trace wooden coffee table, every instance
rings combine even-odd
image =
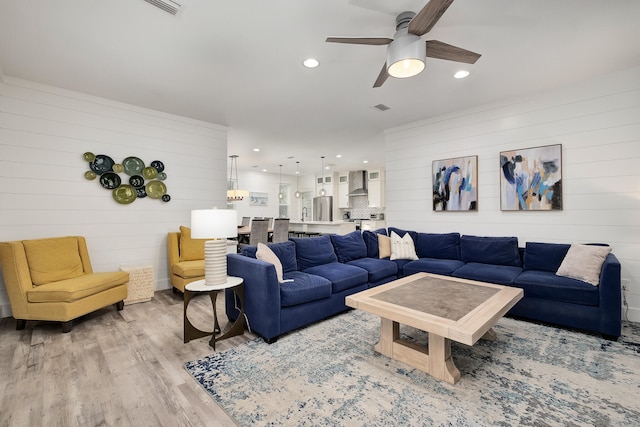
[[[451,340],[470,345],[475,344],[480,338],[495,339],[495,332],[491,328],[501,317],[523,297],[523,289],[425,273],[418,273],[347,297],[345,305],[377,315],[381,317],[381,330],[380,341],[374,346],[375,350],[384,355],[426,372],[438,379],[454,384],[460,379],[460,372],[454,364],[451,353]],[[400,338],[399,324],[404,324],[429,332],[428,349],[416,344]]]

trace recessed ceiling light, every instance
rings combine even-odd
[[[463,70],[459,70],[461,71],[457,71],[454,75],[454,78],[459,79],[465,78],[466,77],[470,74],[469,71]]]
[[[267,169],[262,169],[262,172],[267,172]]]
[[[368,160],[364,160],[363,163],[366,163],[364,164],[368,163]]]
[[[319,61],[313,58],[308,58],[303,61],[303,65],[308,68],[315,68],[319,66]]]
[[[343,156],[341,154],[337,154],[336,157],[336,158],[340,158]]]
[[[258,148],[254,148],[253,150],[254,152],[258,152],[261,150]]]

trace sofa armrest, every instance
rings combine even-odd
[[[280,312],[281,308],[280,291],[280,285],[277,279],[274,265],[257,259],[237,254],[227,254],[227,270],[229,275],[244,278],[244,291],[245,311],[250,329],[267,339],[271,339],[280,335]],[[227,312],[234,311],[233,293],[226,293],[226,304]]]
[[[605,260],[601,271],[599,288],[602,317],[602,330],[608,334],[614,336],[620,336],[621,332],[622,305],[621,296],[621,264],[614,254],[610,253]]]

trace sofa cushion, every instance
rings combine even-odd
[[[183,261],[177,263],[172,266],[172,273],[183,278],[191,278],[204,276],[204,260],[198,260],[196,261]]]
[[[331,295],[331,282],[326,278],[297,271],[292,271],[284,274],[285,282],[280,285],[281,306],[283,307],[296,305],[330,297]]]
[[[569,244],[557,244],[549,243],[527,242],[525,246],[524,261],[523,271],[537,270],[538,271],[556,272],[560,266],[570,246]]]
[[[455,259],[421,258],[417,260],[408,262],[403,268],[403,272],[405,275],[409,275],[422,272],[445,275],[451,275],[456,270],[464,265],[462,261]]]
[[[407,275],[404,272],[404,266],[405,266],[409,263],[414,261],[410,260],[394,260],[391,262],[393,262],[397,265],[398,269],[398,275],[399,277],[403,277]]]
[[[180,226],[180,261],[204,260],[204,244],[207,239],[191,239],[191,229],[188,227]]]
[[[521,267],[469,262],[464,265],[453,272],[451,276],[462,278],[503,285],[512,285],[517,276],[523,271]]]
[[[598,286],[599,284],[602,266],[607,256],[611,251],[611,247],[607,246],[602,246],[578,244],[572,244],[556,273],[558,275],[580,280],[584,281],[594,286]]]
[[[415,242],[416,252],[419,258],[432,258],[439,259],[460,260],[460,233],[417,233]]]
[[[279,259],[277,255],[266,245],[260,242],[257,244],[256,257],[258,259],[270,263],[274,265],[278,282],[281,283],[283,282],[283,269],[282,264]]]
[[[57,238],[28,240],[22,242],[25,250],[32,282],[36,286],[80,276],[84,273],[82,262],[79,252],[78,240],[74,237],[61,237]]]
[[[331,281],[332,285],[332,293],[336,293],[367,283],[368,279],[368,273],[365,269],[351,265],[339,263],[337,261],[332,263],[319,265],[304,270],[305,273],[321,276]],[[316,238],[311,238],[309,240],[318,239]]]
[[[297,265],[295,248],[295,244],[291,241],[285,241],[287,242],[272,243],[266,244],[275,254],[279,259],[282,265],[283,273],[293,271],[297,271]],[[240,254],[251,258],[256,258],[257,246],[244,246],[242,249]]]
[[[375,283],[390,277],[397,277],[398,268],[396,264],[390,260],[365,257],[348,262],[347,264],[356,266],[365,269],[368,273],[368,283]]]
[[[362,236],[365,243],[367,247],[367,257],[374,258],[379,258],[378,240],[378,236],[381,235],[387,236],[386,229],[383,228],[372,231],[366,230],[362,232]]]
[[[104,272],[85,274],[72,278],[50,283],[35,287],[27,292],[27,301],[34,303],[47,302],[45,303],[60,302],[70,303],[102,292],[109,289],[126,284],[129,280],[129,272],[117,271],[119,272]]]
[[[392,251],[391,250],[391,238],[387,236],[379,235],[378,238],[378,258],[383,259],[389,258],[390,259]]]
[[[485,237],[464,235],[460,237],[461,260],[466,263],[470,262],[474,263],[489,264],[521,267],[521,262],[518,247],[517,237]]]
[[[325,264],[333,263],[337,262],[337,258],[335,254],[329,234],[323,236],[308,238],[291,238],[290,240],[294,242],[298,269],[300,271],[304,271],[309,268]]]
[[[361,232],[357,230],[344,235],[338,235],[334,234],[330,236],[338,261],[344,263],[357,259],[367,257],[367,248]]]
[[[570,303],[591,306],[599,306],[599,289],[583,281],[555,275],[554,272],[526,270],[516,278],[513,285],[523,289],[526,297]]]

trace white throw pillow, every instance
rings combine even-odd
[[[401,239],[395,232],[391,232],[391,254],[390,259],[393,260],[399,259],[418,260],[415,250],[414,242],[408,232]]]
[[[611,247],[607,246],[600,246],[577,244],[572,244],[556,273],[556,275],[567,277],[584,281],[594,286],[598,286],[602,266],[607,256],[611,251]]]
[[[256,256],[257,259],[273,264],[275,267],[277,278],[279,283],[283,283],[283,268],[281,263],[279,259],[275,253],[266,245],[262,243],[258,243],[257,247]]]

